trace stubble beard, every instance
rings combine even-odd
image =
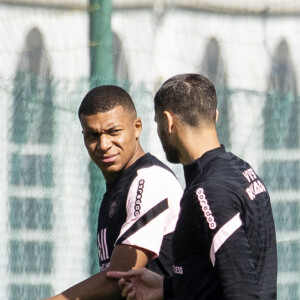
[[[164,132],[162,132],[161,135],[160,140],[166,156],[166,158],[170,163],[174,163],[175,164],[180,163],[179,158],[179,152],[177,148],[170,144]]]

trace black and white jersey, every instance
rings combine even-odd
[[[181,203],[181,210],[174,234],[172,246],[174,263],[173,285],[176,299],[214,299],[218,300],[225,299],[235,300],[256,299],[276,299],[277,261],[275,230],[269,195],[262,181],[247,162],[228,152],[222,146],[205,153],[201,158],[183,167],[186,181],[186,188]]]
[[[134,246],[148,250],[153,253],[153,260],[149,261],[148,268],[163,275],[167,275],[172,273],[172,265],[171,242],[172,236],[178,217],[180,202],[183,192],[182,188],[172,171],[155,157],[147,153],[126,169],[118,179],[112,183],[107,185],[107,190],[103,198],[99,212],[98,225],[98,249],[100,265],[100,270],[108,268],[113,250],[116,244],[124,244]]]

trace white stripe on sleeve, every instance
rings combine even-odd
[[[241,226],[242,226],[242,222],[240,217],[240,213],[237,213],[234,217],[221,227],[214,237],[212,243],[210,251],[210,257],[213,267],[215,264],[215,255],[218,250],[231,235]]]

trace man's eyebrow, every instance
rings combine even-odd
[[[105,129],[104,128],[104,132],[109,132],[117,129],[121,129],[124,128],[120,125],[114,125],[112,126]]]
[[[119,128],[124,127],[120,124],[113,124],[107,127],[109,128],[106,129],[112,129],[117,128],[121,127]]]
[[[84,133],[89,132],[94,132],[94,130],[93,129],[88,127],[88,128],[83,129],[82,131],[83,133],[86,132]]]

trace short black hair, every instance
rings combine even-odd
[[[126,110],[136,119],[136,110],[132,99],[128,93],[122,88],[118,86],[112,85],[103,85],[94,88],[88,92],[82,101],[78,111],[79,120],[81,115],[88,115],[86,116],[94,115],[100,112],[105,112],[109,111],[118,106],[122,106]]]
[[[177,75],[165,81],[157,92],[154,99],[155,105],[155,111],[161,112],[165,110],[168,110],[179,116],[180,119],[189,126],[196,127],[200,124],[210,125],[215,124],[217,104],[217,97],[214,85],[205,77],[199,74],[188,73],[190,74],[183,74]]]

